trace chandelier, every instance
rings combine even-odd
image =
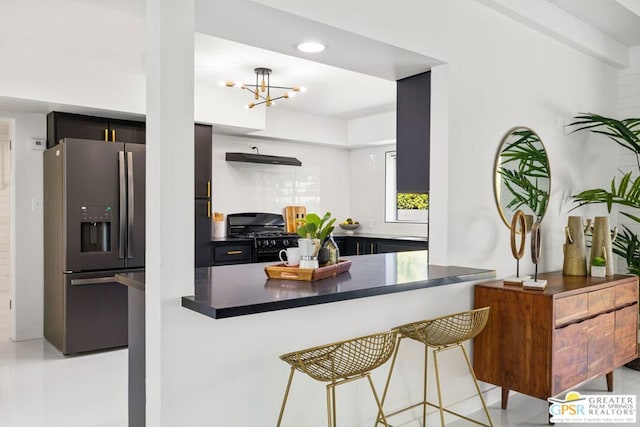
[[[239,82],[225,81],[223,86],[230,87],[238,86],[242,89],[246,89],[252,93],[254,97],[254,102],[248,104],[247,108],[251,109],[260,104],[264,104],[268,107],[274,105],[276,100],[283,99],[287,99],[295,96],[296,92],[304,92],[306,88],[293,86],[294,87],[274,86],[270,86],[270,76],[272,72],[271,68],[260,67],[254,69],[256,76],[255,84],[250,84]],[[277,96],[273,96],[271,93],[272,88],[284,92]]]

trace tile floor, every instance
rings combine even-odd
[[[127,350],[110,351],[80,356],[64,357],[44,339],[19,342],[12,342],[8,339],[9,333],[8,292],[0,290],[0,427],[127,427]],[[490,405],[490,412],[496,426],[547,426],[547,402],[519,394],[512,393],[507,411],[500,410],[499,403]],[[629,394],[640,395],[640,371],[634,371],[627,368],[620,368],[614,372],[615,394]],[[604,378],[600,378],[584,385],[576,390],[584,394],[604,394],[606,389]],[[463,420],[457,421],[451,420],[450,426],[475,425]],[[264,426],[274,425],[272,420],[265,420]],[[482,412],[471,415],[481,419]],[[258,426],[230,426],[235,427],[262,427]],[[584,427],[593,424],[579,424]],[[420,425],[415,421],[411,426]],[[626,427],[631,424],[619,424]],[[606,424],[611,427],[616,424]]]

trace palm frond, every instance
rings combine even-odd
[[[616,185],[616,177],[611,182],[611,191],[600,189],[596,189],[586,190],[576,195],[572,196],[573,201],[578,204],[574,209],[589,204],[606,204],[609,212],[611,212],[613,205],[620,205],[635,208],[640,208],[640,175],[631,181],[633,172],[629,172],[623,175],[619,185]]]

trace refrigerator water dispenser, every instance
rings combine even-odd
[[[84,205],[81,209],[81,252],[111,252],[111,207],[107,206],[93,207]]]

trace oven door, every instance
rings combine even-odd
[[[256,249],[255,258],[254,256],[255,262],[280,262],[279,253],[281,249]]]

